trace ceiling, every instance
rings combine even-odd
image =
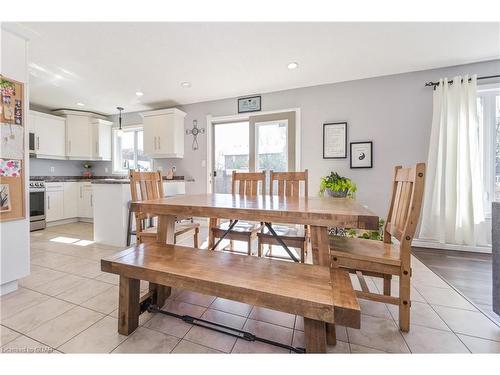
[[[115,113],[118,105],[124,107],[126,112],[268,92],[440,67],[500,58],[500,23],[110,23],[18,23],[5,26],[29,36],[30,102],[50,108],[66,107],[93,110],[108,114]],[[297,62],[300,66],[292,71],[286,67],[291,62]],[[188,89],[180,86],[185,80],[192,84]],[[145,94],[141,97],[136,97],[137,90]],[[77,102],[85,103],[84,107],[75,106]]]

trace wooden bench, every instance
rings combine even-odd
[[[119,298],[119,313],[118,332],[125,335],[132,333],[138,326],[140,310],[140,280],[145,280],[157,285],[164,286],[160,296],[156,296],[159,307],[163,305],[164,300],[170,293],[170,287],[180,288],[298,315],[304,317],[305,344],[307,352],[326,352],[326,330],[325,323],[334,323],[355,328],[360,328],[360,308],[347,271],[315,265],[299,264],[289,262],[196,249],[175,245],[166,245],[151,243],[138,245],[101,260],[102,271],[120,275]]]

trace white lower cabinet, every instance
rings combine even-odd
[[[46,221],[50,222],[64,219],[64,188],[63,183],[46,183]]]
[[[93,199],[92,184],[89,182],[80,183],[79,193],[78,206],[78,217],[82,218],[93,219]]]
[[[74,218],[78,216],[78,210],[79,188],[80,182],[63,182],[64,190],[64,210],[63,208],[64,215],[64,219]]]
[[[60,220],[78,218],[93,219],[93,203],[92,184],[89,182],[46,182],[46,220],[48,223]]]

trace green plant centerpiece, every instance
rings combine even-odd
[[[349,178],[340,176],[337,172],[331,172],[330,175],[321,178],[320,183],[320,194],[325,195],[332,197],[341,198],[348,197],[353,198],[354,194],[357,190],[357,185],[353,182]]]

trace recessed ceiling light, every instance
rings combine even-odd
[[[135,94],[137,95],[135,96],[142,96],[145,94],[143,92],[139,91],[138,90]]]
[[[187,88],[191,87],[191,83],[186,81],[185,82],[181,82],[181,86],[185,88]]]
[[[292,70],[298,68],[298,66],[299,66],[297,62],[292,62],[287,65],[288,69]]]
[[[81,102],[77,102],[76,105],[79,106],[84,106],[85,104]]]

